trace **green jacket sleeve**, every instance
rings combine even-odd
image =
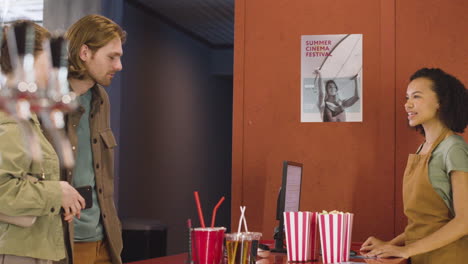
[[[26,179],[25,175],[31,172],[30,169],[33,162],[29,156],[24,145],[22,133],[17,124],[13,122],[0,122],[0,154],[1,158],[0,165],[0,212],[9,216],[29,215],[34,216],[55,215],[60,213],[61,201],[61,188],[58,181],[44,181],[34,182]]]

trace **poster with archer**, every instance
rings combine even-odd
[[[362,34],[341,34],[337,35],[305,35],[301,36],[301,122],[362,122],[363,111],[362,64]]]

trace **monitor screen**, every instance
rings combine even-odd
[[[286,173],[287,174],[285,186],[284,212],[295,212],[299,211],[300,196],[301,188],[302,165],[297,165],[290,163],[284,165],[287,166]]]
[[[300,163],[288,161],[283,161],[283,168],[282,183],[279,196],[277,208],[277,220],[281,220],[283,216],[283,212],[299,211],[300,198],[302,173],[303,165]]]
[[[277,202],[277,212],[276,219],[279,220],[279,225],[275,232],[274,238],[275,240],[275,247],[270,251],[283,253],[287,251],[284,246],[284,225],[283,212],[295,212],[299,211],[300,200],[301,186],[303,164],[289,161],[284,161],[283,166],[282,183]]]

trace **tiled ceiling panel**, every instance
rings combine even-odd
[[[133,0],[129,2],[137,3],[140,7],[150,9],[151,12],[176,25],[180,28],[213,47],[232,47],[234,36],[234,0]]]

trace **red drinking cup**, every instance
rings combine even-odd
[[[192,229],[192,259],[195,264],[218,264],[222,263],[223,257],[223,249],[224,235],[226,228],[222,227],[216,227],[212,228],[196,228]]]

